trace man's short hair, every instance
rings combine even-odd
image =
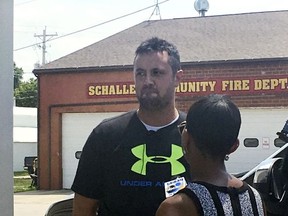
[[[175,75],[177,71],[181,69],[180,60],[180,56],[176,46],[163,39],[161,39],[157,37],[153,37],[153,38],[143,41],[138,47],[135,52],[135,57],[142,54],[145,54],[153,52],[161,52],[166,51],[168,54],[170,58],[169,59],[169,63],[172,69],[174,75]]]

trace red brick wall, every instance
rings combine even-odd
[[[279,76],[288,78],[288,61],[271,61],[259,62],[245,62],[225,63],[221,63],[210,65],[205,64],[199,65],[185,66],[182,68],[184,72],[183,80],[204,79],[211,80],[214,78],[223,79],[229,77],[233,78],[250,77],[255,77],[258,79],[269,77],[275,77]],[[243,93],[239,95],[235,95],[227,93],[227,95],[230,95],[233,101],[240,107],[288,107],[288,90],[285,90],[280,93],[274,94],[269,93],[265,93],[257,94],[248,92],[247,94]],[[177,105],[179,109],[186,111],[190,106],[198,97],[197,93],[193,95],[183,96],[177,96]]]

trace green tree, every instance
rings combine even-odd
[[[37,80],[32,78],[29,79],[31,80],[25,81],[20,83],[19,87],[15,89],[14,94],[16,101],[16,106],[23,107],[37,107],[38,96],[37,87]]]
[[[22,81],[24,72],[22,68],[18,68],[14,62],[14,91],[17,87],[18,88]]]

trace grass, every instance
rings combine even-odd
[[[20,172],[14,172],[14,177],[18,177],[16,178],[14,178],[14,193],[28,191],[34,190],[36,189],[35,187],[31,187],[31,183],[32,179],[29,176],[28,172],[26,171],[22,171]]]
[[[14,176],[18,176],[16,177],[21,176],[29,176],[28,172],[26,170],[24,171],[20,171],[14,172]]]

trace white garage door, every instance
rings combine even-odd
[[[280,109],[256,108],[258,109],[248,108],[241,108],[242,121],[242,124],[239,136],[240,141],[240,145],[237,151],[230,155],[230,159],[226,163],[229,172],[236,173],[246,171],[254,167],[278,149],[278,148],[274,146],[274,141],[277,137],[276,132],[281,131],[288,117],[288,112],[287,108]],[[84,144],[88,136],[94,127],[100,123],[103,119],[120,114],[121,113],[68,113],[62,115],[62,121],[63,125],[62,132],[62,144],[63,142],[62,150],[63,162],[62,160],[63,172],[63,188],[70,188],[72,184],[78,163],[78,159],[75,158],[75,151],[81,151]],[[247,138],[255,138],[259,141],[259,145],[255,147],[244,147],[244,141]]]
[[[275,134],[281,131],[285,123],[288,118],[288,108],[270,108],[241,108],[240,110],[242,118],[242,123],[239,135],[240,144],[238,149],[230,155],[230,159],[227,161],[226,166],[229,172],[234,173],[244,172],[249,170],[255,167],[262,161],[268,157],[278,149],[274,144],[275,139],[279,137]],[[248,147],[244,145],[245,139],[253,139],[258,141],[258,145],[253,147]]]
[[[110,113],[64,113],[62,116],[62,156],[63,178],[63,188],[67,189],[71,188],[76,171],[78,163],[78,159],[75,158],[75,151],[81,151],[86,140],[93,128],[100,123],[103,119],[115,116],[120,114],[120,112],[112,112]]]

